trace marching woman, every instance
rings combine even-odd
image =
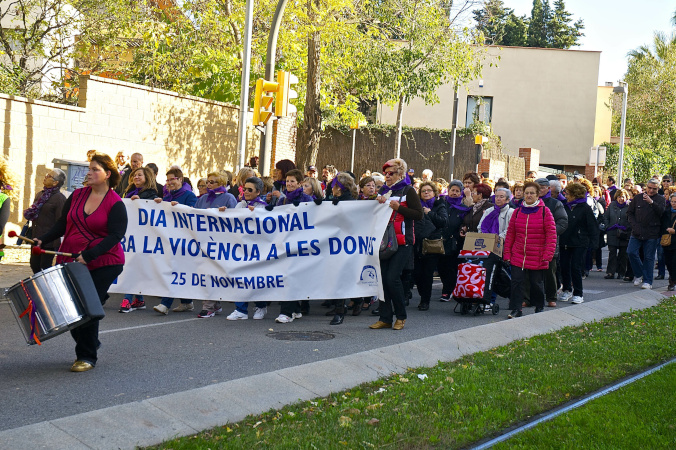
[[[461,235],[462,237],[468,232],[478,232],[479,228],[479,223],[483,217],[484,211],[492,209],[494,205],[488,200],[491,196],[492,190],[488,185],[481,183],[475,185],[471,190],[471,211],[465,215]]]
[[[63,208],[67,198],[59,191],[66,180],[66,173],[59,169],[55,169],[45,175],[43,182],[44,189],[37,193],[33,205],[24,211],[24,218],[32,222],[32,236],[40,236],[46,233],[56,222],[61,216]],[[40,271],[51,267],[54,259],[54,255],[35,253],[30,255],[30,266],[34,274]],[[47,250],[57,250],[61,242],[57,241],[42,247]]]
[[[257,208],[263,208],[268,205],[261,197],[264,186],[263,181],[257,177],[250,177],[243,181],[243,200],[236,205],[235,209],[246,208],[252,211]],[[226,320],[244,320],[248,319],[248,302],[235,302],[236,309],[232,313],[227,316]],[[254,320],[259,320],[264,318],[267,311],[267,304],[264,300],[260,302],[255,302],[255,311],[253,317]],[[204,310],[199,313],[198,317],[203,318],[213,317],[216,313],[212,310]]]
[[[613,279],[616,273],[619,280],[627,275],[628,263],[627,249],[631,232],[627,214],[627,210],[629,195],[626,190],[616,188],[614,191],[614,199],[605,211],[603,218],[603,226],[607,236],[607,241],[609,252],[605,279]]]
[[[156,187],[156,182],[155,175],[152,169],[148,167],[140,167],[133,170],[129,177],[130,182],[123,196],[132,200],[142,199],[145,200],[153,200],[158,197]],[[119,310],[120,313],[127,313],[139,309],[146,309],[143,295],[125,294]]]
[[[330,188],[333,200],[332,201],[333,205],[337,205],[339,202],[346,201],[356,200],[358,195],[358,189],[356,184],[354,178],[347,173],[338,173],[333,179],[327,189]],[[326,313],[327,316],[334,315],[329,325],[338,325],[343,323],[346,308],[345,303],[345,299],[334,299],[334,309]],[[350,300],[352,305],[353,315],[360,315],[362,306],[362,298],[354,298]]]
[[[676,193],[671,193],[669,197],[669,204],[666,208],[662,216],[661,230],[659,234],[664,235],[668,234],[671,237],[668,245],[663,245],[666,266],[669,272],[669,276],[668,291],[674,291],[676,287],[676,203]]]
[[[442,232],[448,221],[448,212],[446,201],[438,197],[438,185],[432,181],[423,181],[420,187],[420,198],[423,211],[423,219],[415,222],[414,267],[414,277],[420,298],[418,309],[423,312],[428,310],[431,297],[434,272],[437,268],[440,251],[426,254],[424,250],[424,240],[435,241],[443,247]]]
[[[507,231],[503,254],[503,260],[510,263],[512,276],[509,319],[522,316],[522,304],[524,300],[525,275],[527,274],[530,287],[530,299],[535,308],[536,313],[543,312],[545,300],[544,283],[544,275],[555,253],[557,236],[555,222],[551,212],[539,197],[540,186],[532,181],[524,184],[524,199],[522,205],[513,212]]]
[[[397,251],[389,258],[380,262],[385,300],[379,305],[380,319],[369,327],[372,329],[392,328],[399,331],[404,328],[406,317],[404,287],[401,280],[401,276],[411,257],[414,240],[413,221],[423,219],[423,212],[419,197],[410,184],[410,180],[406,177],[407,165],[404,160],[397,158],[386,162],[383,167],[386,182],[379,192],[378,203],[384,203],[389,199],[389,206],[393,210],[391,220],[394,224],[398,247]],[[396,316],[396,321],[393,325],[393,316]]]
[[[63,236],[64,238],[59,250],[63,252],[78,253],[74,261],[87,265],[102,304],[106,302],[108,288],[122,272],[125,260],[123,250],[120,243],[125,234],[127,226],[127,216],[126,209],[120,198],[113,190],[121,178],[115,162],[106,154],[97,153],[92,156],[87,177],[88,186],[75,190],[65,203],[61,217],[49,231],[36,240],[37,245],[47,244]],[[97,350],[101,344],[98,338],[99,330],[99,320],[92,320],[70,331],[76,343],[76,360],[70,370],[74,372],[83,372],[93,369],[97,362]],[[57,263],[70,262],[72,258],[58,256]]]
[[[462,245],[462,240],[460,233],[465,216],[473,208],[466,206],[463,202],[463,183],[459,180],[452,180],[448,187],[448,195],[446,199],[448,210],[448,221],[442,232],[442,236],[444,240],[444,255],[439,256],[438,267],[439,276],[442,282],[442,293],[440,301],[445,302],[449,302],[457,281],[458,256]]]
[[[583,276],[586,252],[588,248],[594,248],[597,244],[599,229],[591,207],[587,201],[588,192],[586,187],[579,183],[569,183],[565,189],[565,195],[567,199],[566,208],[568,215],[568,227],[560,239],[560,254],[563,290],[559,298],[560,301],[566,302],[570,300],[575,304],[583,303]]]
[[[165,188],[167,191],[163,198],[157,198],[153,200],[158,204],[164,201],[170,202],[171,206],[175,206],[179,204],[194,207],[197,201],[197,198],[185,178],[180,168],[172,166],[166,174],[166,181]],[[153,308],[156,312],[167,315],[173,303],[174,298],[162,297],[161,303]],[[194,310],[194,306],[192,300],[186,299],[181,299],[181,304],[172,310],[175,312],[185,312]]]
[[[234,195],[227,192],[227,179],[225,175],[219,172],[213,172],[208,174],[206,183],[207,187],[207,193],[199,198],[196,202],[194,207],[197,209],[203,209],[218,208],[220,212],[228,208],[233,208],[237,205],[237,201]]]

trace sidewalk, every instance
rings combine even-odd
[[[303,400],[324,396],[396,373],[404,373],[408,367],[427,367],[436,365],[438,361],[452,361],[464,355],[486,350],[520,339],[621,314],[632,310],[648,308],[657,304],[663,297],[662,292],[632,289],[630,293],[557,310],[553,310],[512,320],[506,320],[323,361],[316,362],[199,388],[17,428],[0,432],[0,440],[3,448],[22,449],[44,448],[83,449],[111,449],[153,445],[175,437],[193,434],[202,430],[241,420],[250,414],[257,414]],[[260,386],[275,388],[261,390]]]

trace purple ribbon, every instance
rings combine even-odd
[[[386,185],[386,184],[382,186],[379,192],[380,195],[384,195],[391,191],[396,191],[402,189],[406,186],[411,185],[410,179],[407,174],[405,178],[396,183],[392,186],[391,187]]]
[[[499,234],[499,216],[502,208],[498,206],[494,206],[493,210],[483,219],[481,227],[481,232],[486,233]]]
[[[344,185],[340,182],[338,180],[338,174],[336,174],[331,183],[331,188],[333,189],[337,183],[342,192],[348,191],[347,190]]]
[[[190,191],[191,191],[190,187],[187,182],[184,182],[181,188],[177,190],[167,192],[164,196],[163,199],[165,201],[174,201],[178,198],[182,196],[185,192]]]
[[[130,198],[135,195],[138,195],[140,192],[140,188],[136,188],[128,192],[125,196],[125,198]]]
[[[207,189],[207,200],[209,204],[213,202],[216,198],[219,193],[225,193],[227,189],[223,186],[219,186],[218,188],[211,190],[213,189]]]
[[[288,201],[288,202],[292,202],[297,199],[297,198],[303,194],[303,189],[304,188],[300,187],[292,192],[288,192],[285,194]]]
[[[258,197],[253,200],[249,201],[247,205],[250,206],[255,206],[256,204],[260,204],[264,206],[267,206],[267,202],[266,202],[260,198],[262,197]]]

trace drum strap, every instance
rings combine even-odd
[[[38,333],[39,331],[36,326],[36,311],[32,300],[25,286],[23,281],[20,281],[21,285],[27,299],[29,300],[28,307],[20,314],[19,318],[23,318],[24,315],[29,314],[30,321],[31,327],[31,336],[39,346],[41,343],[38,337]]]

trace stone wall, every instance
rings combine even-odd
[[[213,170],[234,169],[238,161],[237,152],[238,108],[232,105],[100,77],[88,76],[80,80],[81,87],[78,107],[33,100],[0,94],[2,109],[0,120],[4,132],[3,155],[7,158],[19,181],[20,199],[13,202],[10,220],[15,225],[23,221],[19,213],[31,204],[36,192],[41,189],[43,178],[55,158],[79,161],[86,160],[86,150],[93,149],[107,153],[113,158],[120,150],[129,155],[135,152],[143,153],[145,163],[154,162],[160,167],[160,180],[164,180],[164,172],[171,164],[178,164],[193,180]],[[249,127],[246,160],[258,155],[260,134]],[[279,143],[283,147],[288,146],[288,139]]]

